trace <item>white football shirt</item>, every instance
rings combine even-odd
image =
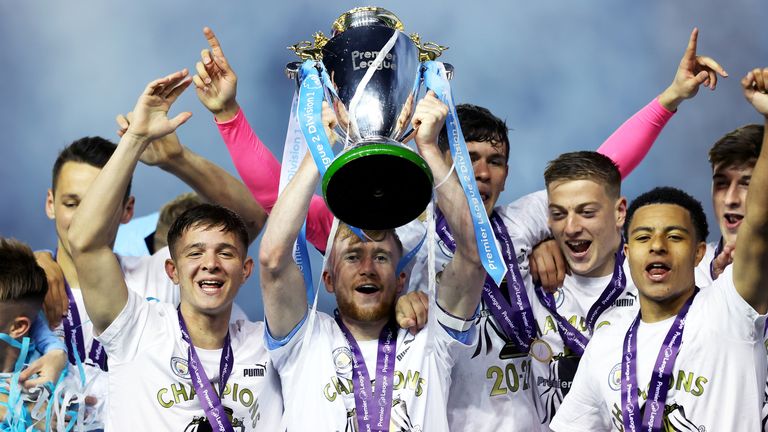
[[[107,414],[107,430],[204,430],[208,422],[199,399],[192,386],[188,366],[188,345],[182,338],[175,304],[146,302],[134,292],[129,291],[129,300],[117,318],[97,339],[104,345],[109,357],[109,396]],[[222,399],[222,403],[235,430],[276,431],[282,414],[281,395],[277,375],[271,364],[261,336],[264,331],[264,323],[239,320],[230,324],[230,336],[234,359],[232,372],[222,392],[218,382],[221,350],[196,349],[208,378]]]
[[[281,381],[285,403],[287,430],[292,431],[316,430],[321,431],[356,431],[357,422],[352,371],[352,353],[335,319],[319,311],[312,320],[311,312],[289,337],[270,348],[270,353]],[[427,326],[415,336],[400,328],[397,337],[391,406],[390,431],[448,431],[446,409],[451,370],[458,352],[469,348],[449,335],[434,312],[437,307],[432,301]],[[378,340],[359,342],[371,380],[375,381]],[[302,352],[302,342],[305,337],[311,337],[307,350]],[[265,334],[268,343],[276,344],[269,335]],[[475,333],[471,328],[467,335],[470,339]]]
[[[540,425],[532,372],[532,360],[527,352],[521,352],[505,334],[492,315],[489,307],[482,301],[478,317],[475,322],[479,333],[471,349],[460,353],[452,372],[452,383],[448,404],[448,414],[450,430],[482,430],[530,432],[538,430]],[[549,237],[549,231],[547,223],[548,203],[546,192],[542,190],[525,196],[505,206],[499,206],[495,210],[502,218],[513,243],[520,272],[523,277],[529,299],[532,305],[537,302],[529,272],[528,256],[535,245]],[[425,245],[416,257],[410,280],[410,289],[427,290],[427,253]],[[407,250],[420,239],[425,229],[423,223],[413,223],[397,230]],[[437,236],[435,271],[440,273],[454,255]],[[501,291],[506,293],[506,281]]]
[[[663,421],[673,430],[710,431],[760,430],[766,372],[766,353],[763,344],[764,315],[760,315],[738,295],[732,281],[732,267],[728,267],[712,286],[703,288],[694,300],[687,315],[681,348],[673,369],[673,381],[667,396]],[[634,317],[626,317],[596,332],[582,359],[571,389],[550,426],[554,431],[623,431],[621,411],[621,364],[624,338]],[[643,410],[650,376],[664,338],[675,318],[655,323],[641,323],[638,330],[637,379],[642,389],[640,403]]]

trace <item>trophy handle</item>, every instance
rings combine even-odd
[[[299,84],[298,82],[299,72],[301,68],[302,62],[291,62],[286,65],[285,69],[285,73],[288,78],[297,81],[297,85]]]
[[[448,63],[443,63],[446,72],[446,76],[448,80],[452,80],[454,73],[454,68],[452,64]]]

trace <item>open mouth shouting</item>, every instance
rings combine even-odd
[[[725,213],[723,216],[725,223],[726,228],[730,230],[734,230],[738,228],[742,221],[744,217],[743,215],[735,213]]]
[[[215,295],[219,293],[225,282],[219,280],[211,279],[205,279],[197,282],[198,285],[203,292],[208,295]]]
[[[367,283],[369,284],[363,284],[356,287],[355,290],[356,292],[367,295],[375,294],[380,291],[380,288],[373,284]]]
[[[592,241],[588,240],[569,240],[564,243],[572,253],[573,257],[579,258],[584,257],[587,253],[591,245]]]
[[[667,277],[671,269],[667,264],[660,262],[654,262],[646,265],[645,271],[651,281],[656,282],[663,282]]]

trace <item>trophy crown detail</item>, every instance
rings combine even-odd
[[[428,42],[422,43],[420,35],[417,33],[412,33],[410,36],[411,39],[415,44],[419,50],[419,60],[423,62],[424,61],[433,61],[439,57],[444,51],[448,49],[448,46],[443,46],[433,42]]]
[[[314,40],[312,42],[308,41],[302,41],[288,47],[287,49],[292,50],[302,61],[309,60],[313,60],[318,61],[322,60],[322,50],[329,40],[322,32],[318,31],[313,36]]]
[[[398,17],[390,11],[383,8],[372,6],[365,6],[352,9],[344,13],[337,18],[332,25],[332,35],[335,36],[353,27],[376,25],[382,25],[400,31],[404,31],[404,26]]]
[[[332,38],[337,36],[351,28],[370,26],[384,26],[404,33],[404,26],[395,14],[383,8],[371,6],[355,8],[344,13],[336,19],[332,25]],[[324,48],[330,39],[319,31],[313,34],[313,41],[302,41],[286,48],[292,50],[302,61],[309,60],[322,61]],[[419,49],[419,61],[429,61],[437,59],[448,47],[432,42],[422,42],[419,33],[411,33],[410,38]]]

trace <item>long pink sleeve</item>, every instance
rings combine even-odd
[[[662,130],[674,113],[666,109],[659,102],[657,97],[621,125],[600,147],[597,151],[613,160],[618,166],[623,180],[633,171],[646,155]]]
[[[225,122],[216,122],[221,135],[226,145],[238,173],[258,203],[269,213],[277,200],[281,167],[280,163],[254,132],[247,120],[245,115],[241,109],[233,118]],[[321,253],[325,252],[328,237],[333,221],[333,216],[320,196],[314,195],[311,201],[307,221],[307,238]]]

